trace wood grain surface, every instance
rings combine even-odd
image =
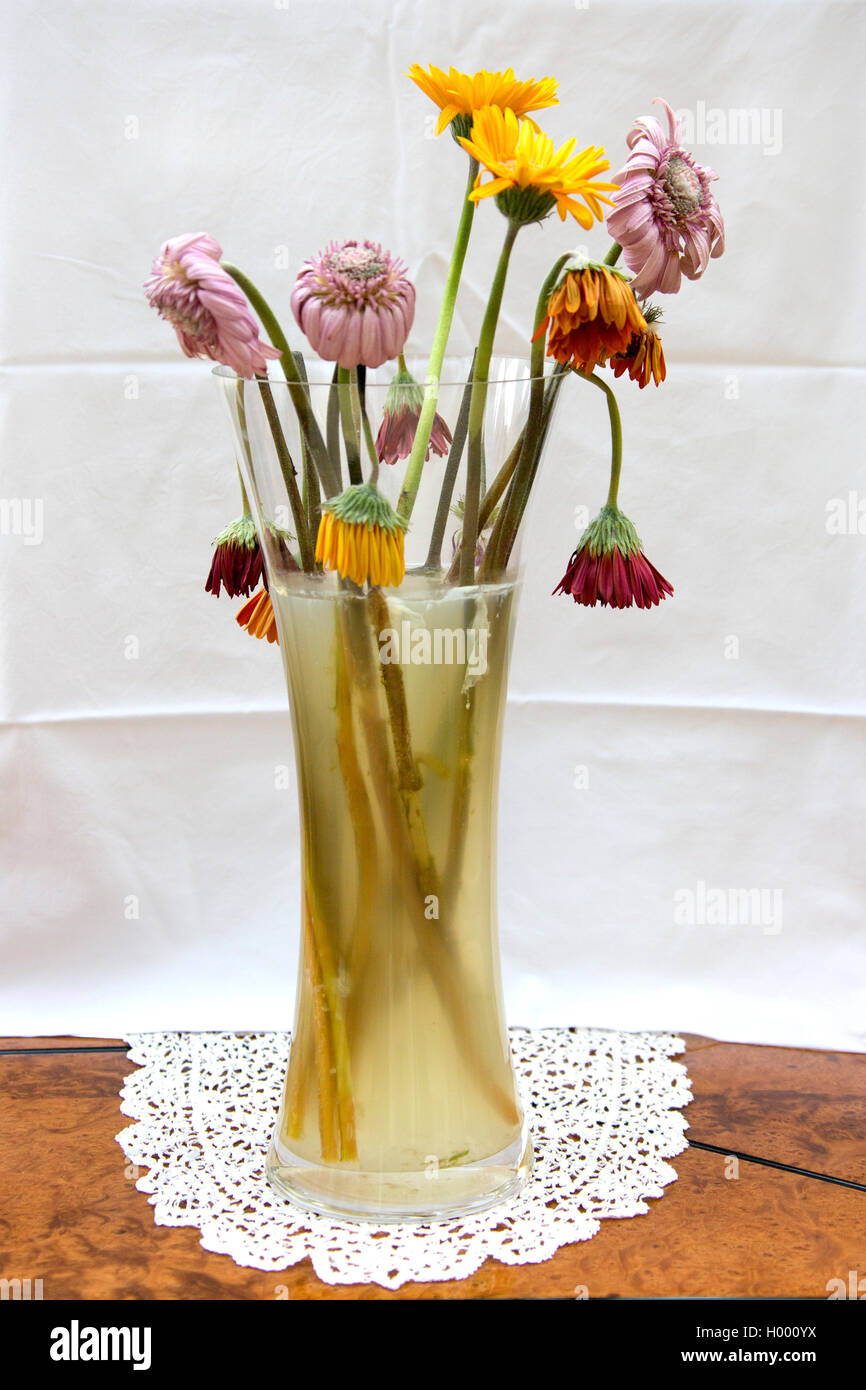
[[[336,1300],[762,1296],[827,1298],[828,1281],[866,1268],[866,1192],[693,1148],[671,1161],[679,1176],[644,1217],[605,1222],[593,1240],[564,1248],[543,1265],[506,1267],[491,1259],[469,1280],[409,1285],[394,1293],[369,1285],[332,1287],[317,1280],[308,1262],[276,1274],[239,1268],[229,1258],[202,1251],[196,1229],[159,1228],[114,1136],[128,1122],[119,1113],[118,1091],[130,1065],[121,1047],[117,1039],[0,1039],[0,1194],[0,1277],[42,1278],[44,1299],[255,1299]],[[691,1140],[866,1183],[866,1108],[863,1103],[866,1058],[860,1055],[748,1046],[688,1036],[686,1060],[696,1097],[686,1111]]]

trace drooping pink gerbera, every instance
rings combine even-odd
[[[208,234],[198,233],[174,238],[164,243],[152,266],[152,272],[144,287],[149,302],[174,328],[182,350],[188,357],[209,359],[228,367],[246,379],[267,371],[267,359],[279,358],[280,353],[259,338],[258,326],[246,298],[236,283],[220,264],[223,248]]]
[[[586,606],[603,605],[621,609],[637,606],[641,608],[656,606],[667,596],[673,594],[673,588],[643,553],[641,542],[633,525],[618,508],[606,506],[585,531],[570,561],[564,577],[553,592],[570,594],[576,603]]]
[[[666,100],[655,98],[667,111],[669,135],[654,117],[638,118],[626,139],[631,153],[623,170],[615,176],[620,191],[613,193],[614,211],[607,216],[608,232],[622,245],[626,264],[636,274],[631,287],[641,299],[655,292],[674,293],[680,289],[681,274],[693,280],[701,277],[711,257],[720,257],[724,250],[724,224],[709,184],[718,177],[713,169],[699,165],[680,145],[680,125]]]
[[[405,275],[405,265],[375,243],[351,241],[330,243],[323,252],[304,263],[292,291],[291,304],[295,319],[317,353],[325,360],[349,369],[358,366],[377,367],[401,353],[414,319],[415,288]]]
[[[376,439],[377,458],[392,466],[400,459],[407,458],[411,452],[424,399],[424,390],[405,366],[403,358],[386,396],[382,420]],[[447,455],[452,442],[452,434],[446,421],[437,412],[433,420],[425,460],[429,460],[431,452],[441,457]]]

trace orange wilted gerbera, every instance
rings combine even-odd
[[[436,129],[437,136],[457,117],[454,134],[468,135],[472,115],[481,108],[492,105],[511,110],[516,116],[526,116],[528,112],[558,104],[556,79],[547,77],[537,80],[520,81],[516,79],[513,69],[493,72],[481,70],[472,75],[462,73],[451,66],[447,73],[430,63],[428,72],[417,62],[410,66],[407,74],[416,84],[441,110]]]
[[[278,635],[272,601],[267,590],[263,589],[253,594],[237,613],[236,622],[247,630],[249,634],[257,638],[264,638],[270,643],[278,643]]]
[[[644,388],[652,379],[658,387],[666,378],[666,366],[660,338],[651,327],[646,327],[643,331],[634,335],[628,349],[622,353],[618,353],[611,358],[609,364],[615,376],[619,378],[626,370],[631,379],[638,382],[640,389]]]
[[[548,301],[547,314],[533,337],[538,338],[550,327],[547,353],[561,363],[588,374],[613,354],[628,353],[634,335],[647,332],[646,321],[627,280],[617,272],[603,265],[588,263],[584,268],[569,270]]]

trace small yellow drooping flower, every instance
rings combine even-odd
[[[316,547],[316,560],[361,587],[367,581],[374,586],[399,586],[405,574],[404,541],[404,527],[387,501],[372,483],[349,486],[338,498],[327,500],[323,505]]]
[[[454,121],[453,132],[455,136],[468,135],[474,113],[484,107],[493,105],[510,110],[517,116],[526,116],[528,112],[558,104],[556,79],[545,77],[538,80],[518,81],[512,69],[493,72],[481,70],[472,75],[463,73],[451,66],[447,74],[430,63],[428,72],[417,62],[410,66],[407,74],[441,110],[436,129],[437,136]]]
[[[605,194],[618,188],[618,184],[596,180],[596,176],[610,167],[603,147],[589,147],[574,155],[576,141],[572,138],[556,150],[552,140],[527,121],[518,119],[513,110],[490,106],[475,113],[470,136],[459,138],[459,143],[483,166],[470,197],[475,202],[494,195],[501,212],[522,222],[539,221],[556,207],[562,221],[570,212],[584,229],[591,229],[594,219],[603,220],[603,204],[613,204]],[[489,182],[481,182],[484,170],[492,176]]]

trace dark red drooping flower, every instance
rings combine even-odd
[[[208,578],[206,582],[206,591],[218,596],[223,588],[229,597],[249,596],[261,580],[263,564],[261,550],[252,518],[246,515],[227,526],[216,539],[214,553]]]
[[[424,397],[423,389],[407,369],[401,364],[392,382],[386,398],[381,425],[376,438],[376,452],[380,461],[392,465],[411,454]],[[437,413],[434,417],[425,459],[429,460],[431,452],[441,457],[447,455],[452,442],[452,434],[445,420]]]
[[[620,608],[657,606],[665,597],[673,594],[673,587],[644,555],[640,540],[633,525],[617,508],[605,507],[585,531],[570,561],[564,577],[553,592],[571,595],[576,603],[586,606],[602,605]]]

